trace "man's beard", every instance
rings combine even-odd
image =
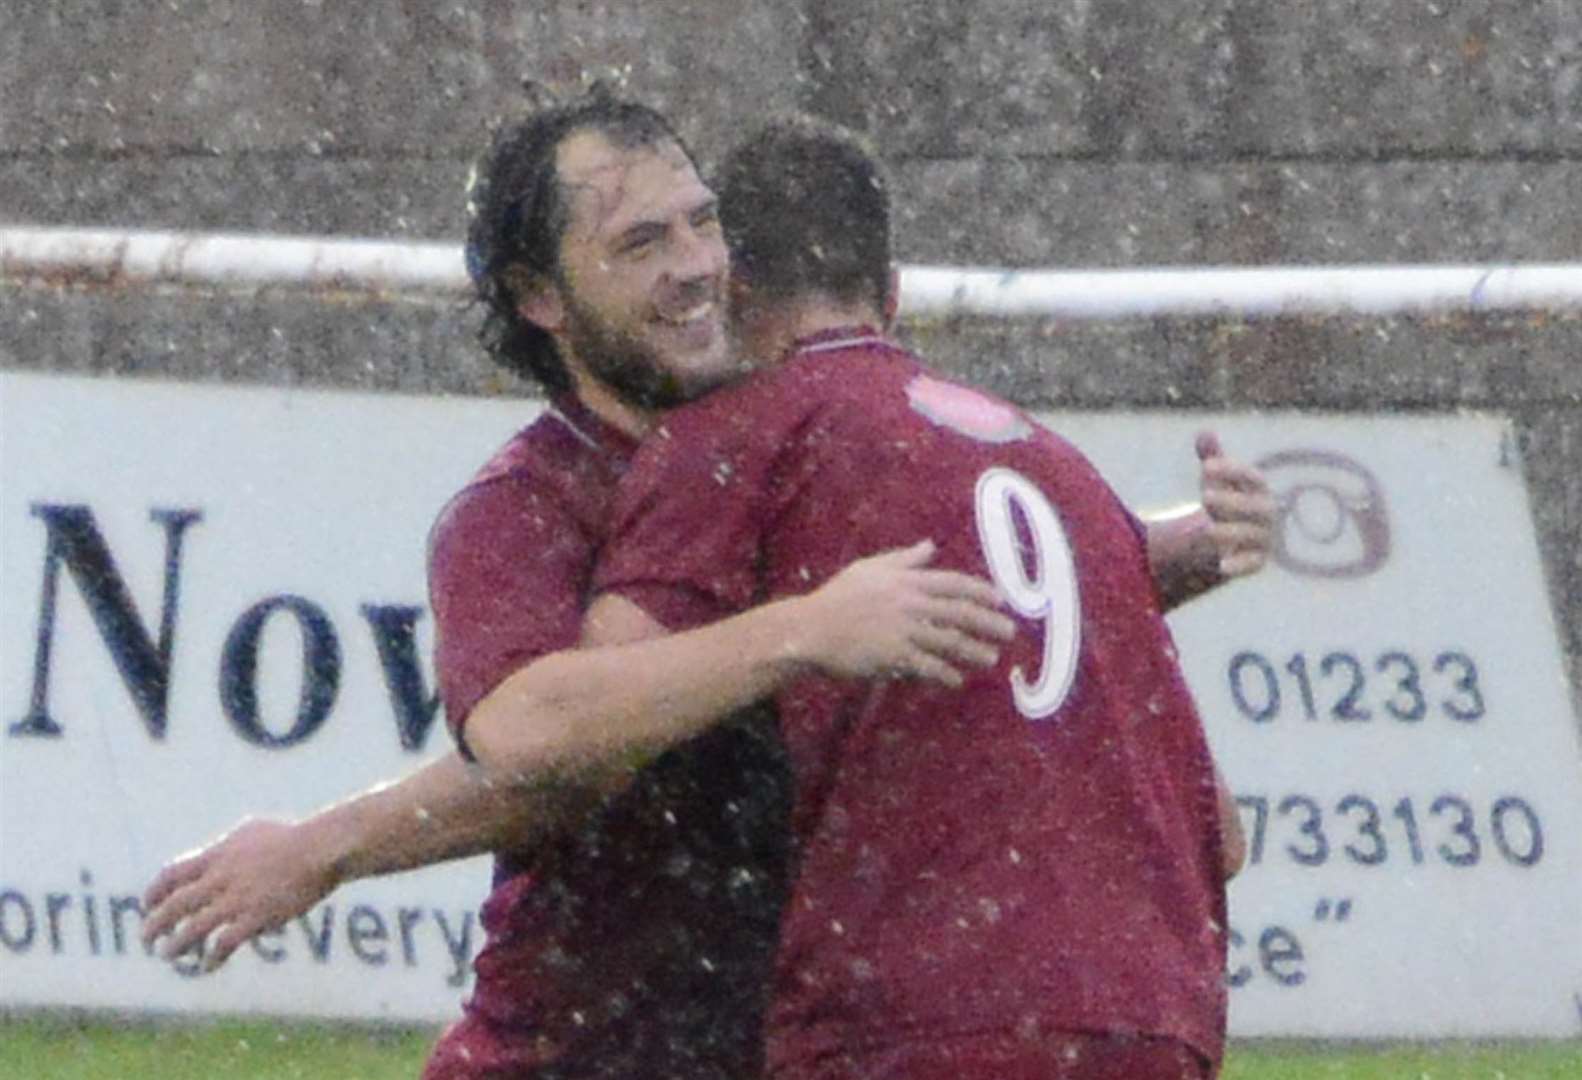
[[[571,348],[593,376],[605,384],[627,403],[646,409],[663,410],[683,404],[712,387],[690,384],[667,369],[662,357],[654,348],[626,332],[613,327],[596,313],[569,297],[565,332]]]

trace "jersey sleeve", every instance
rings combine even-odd
[[[435,669],[446,720],[466,757],[465,722],[474,706],[512,672],[539,657],[578,644],[583,595],[594,545],[563,505],[539,492],[529,480],[505,477],[466,490],[444,509],[431,534],[429,548],[430,598],[436,621]]]

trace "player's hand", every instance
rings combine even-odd
[[[806,631],[810,634],[809,660],[827,674],[845,678],[917,677],[959,687],[964,666],[990,667],[999,659],[996,644],[1013,638],[1016,624],[1000,610],[1003,601],[990,582],[961,572],[925,569],[936,549],[930,540],[885,552],[852,563],[816,591],[803,598]]]
[[[1208,519],[1207,539],[1212,543],[1218,572],[1226,579],[1253,574],[1264,567],[1273,551],[1276,503],[1261,472],[1255,468],[1225,455],[1216,433],[1204,430],[1196,436],[1195,447],[1200,463],[1200,480],[1202,503]]]
[[[242,943],[307,911],[337,885],[328,862],[296,825],[270,820],[248,820],[207,846],[173,860],[162,869],[143,895],[143,940],[146,946],[162,938],[161,955],[172,960],[195,955],[203,971],[216,970]]]

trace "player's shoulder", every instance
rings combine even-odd
[[[1093,523],[1104,522],[1106,527],[1120,527],[1122,531],[1111,535],[1146,543],[1146,530],[1096,464],[1074,443],[1056,431],[1038,423],[1033,440],[1027,444],[1027,452],[1019,456],[1017,467],[1054,499],[1064,512],[1075,515],[1070,519]]]
[[[602,456],[605,452],[594,435],[583,432],[560,410],[552,406],[545,409],[534,421],[518,431],[492,454],[476,472],[463,492],[503,479],[524,479],[563,469],[591,456]]]
[[[804,378],[789,362],[759,367],[746,376],[665,413],[645,440],[639,453],[639,460],[673,456],[705,448],[715,451],[775,440],[775,433],[796,424],[796,418],[817,403],[803,386]]]
[[[613,453],[577,429],[558,412],[547,408],[538,418],[512,436],[492,454],[465,485],[449,499],[436,518],[430,537],[431,548],[450,543],[497,542],[500,537],[519,533],[534,526],[559,527],[563,518],[579,519],[597,511],[597,504],[613,485],[616,466]]]
[[[1040,443],[1049,433],[1018,406],[987,391],[933,371],[919,364],[916,370],[905,382],[902,392],[911,411],[937,427],[983,444],[1002,445],[1028,442]]]

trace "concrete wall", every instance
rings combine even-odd
[[[898,181],[900,256],[906,261],[1033,266],[1575,259],[1582,254],[1582,6],[1568,0],[1418,0],[1389,4],[1223,0],[1046,4],[1023,0],[834,0],[436,5],[407,0],[365,5],[298,0],[133,3],[62,0],[0,7],[0,221],[452,238],[462,232],[462,179],[488,119],[510,104],[521,76],[566,86],[587,69],[628,70],[632,90],[677,115],[705,158],[766,109],[802,106],[870,131]],[[1033,405],[1501,411],[1519,419],[1550,581],[1574,666],[1582,647],[1582,318],[1553,315],[1497,318],[1135,321],[1101,325],[955,322],[910,330],[935,359]],[[433,391],[510,392],[471,347],[472,315],[446,306],[305,304],[287,297],[193,298],[0,288],[0,367]]]

